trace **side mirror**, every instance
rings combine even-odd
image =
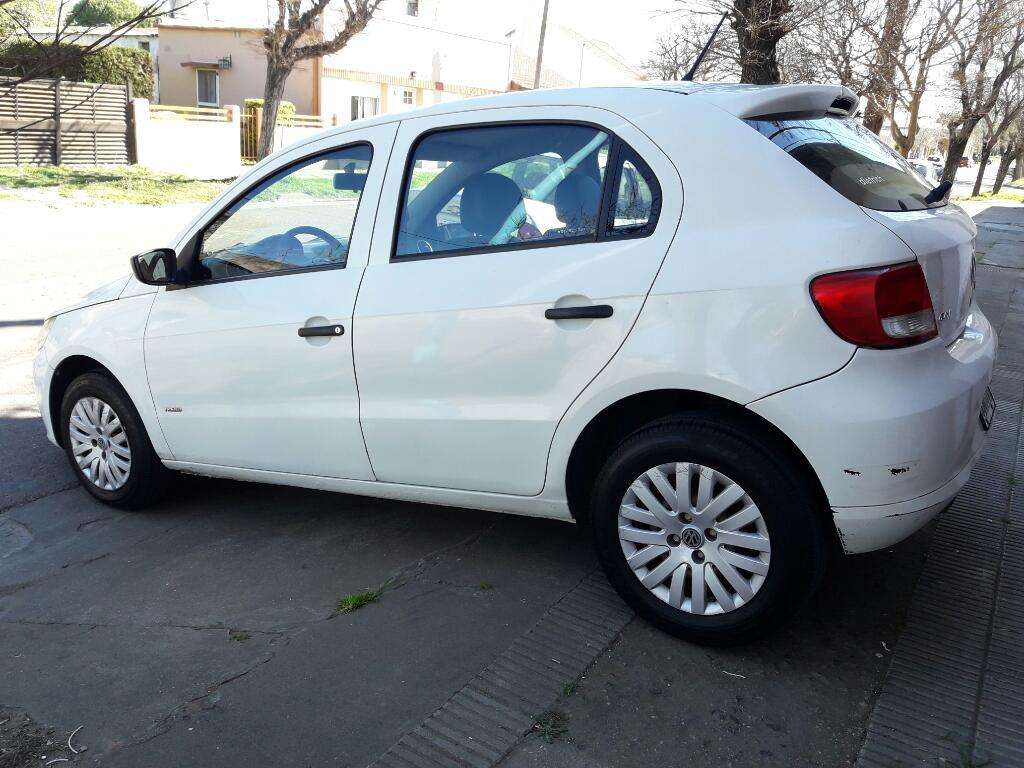
[[[173,249],[161,248],[133,256],[130,261],[135,277],[144,284],[157,286],[174,284],[178,282],[177,262],[176,255]]]

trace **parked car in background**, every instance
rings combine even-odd
[[[576,521],[588,529],[608,578],[628,604],[657,625],[692,641],[733,644],[764,633],[802,604],[817,586],[830,547],[856,553],[888,548],[950,505],[979,457],[995,406],[988,389],[997,335],[974,300],[974,222],[855,120],[857,96],[841,86],[736,86],[681,83],[641,87],[526,91],[368,119],[329,131],[273,155],[234,183],[168,246],[132,258],[133,276],[113,282],[44,321],[35,373],[43,422],[89,493],[108,504],[135,509],[157,501],[177,471]]]
[[[974,163],[972,159],[969,156],[965,155],[959,159],[958,166],[962,168],[966,168],[973,167]]]
[[[933,186],[938,184],[941,179],[941,168],[929,162],[922,163],[920,162],[910,161],[910,164],[913,169],[920,177]]]

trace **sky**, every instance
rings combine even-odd
[[[678,14],[666,15],[662,12],[678,5],[672,0],[631,0],[627,2],[608,0],[549,0],[549,19],[574,28],[586,36],[609,43],[632,64],[639,65],[648,55],[658,35],[666,31]],[[535,6],[538,19],[542,12],[543,0],[520,0],[518,4],[521,13],[531,6]],[[502,0],[489,0],[496,3]]]

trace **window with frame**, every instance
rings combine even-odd
[[[407,89],[403,89],[401,92],[401,100],[404,105],[414,105],[414,91]]]
[[[610,135],[592,126],[569,123],[540,123],[481,126],[443,130],[428,134],[416,143],[407,172],[395,253],[396,258],[421,257],[425,255],[592,240],[597,237],[605,175],[612,142]]]
[[[219,106],[219,75],[216,70],[202,69],[196,69],[197,85],[197,106]]]
[[[357,120],[378,115],[379,109],[379,98],[362,96],[351,96],[351,120]]]
[[[636,155],[631,149],[623,147],[620,152],[615,172],[614,191],[611,202],[611,213],[608,223],[608,234],[618,236],[633,234],[644,234],[652,227],[660,210],[660,190],[652,172],[645,162]]]
[[[271,176],[252,188],[221,213],[203,232],[196,254],[195,279],[199,281],[238,278],[292,270],[344,267],[360,198],[372,157],[371,146],[358,144],[308,158]]]

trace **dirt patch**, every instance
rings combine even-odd
[[[26,713],[17,710],[0,707],[0,768],[37,768],[59,758],[65,758],[67,761],[53,762],[54,766],[64,766],[74,762],[75,755],[68,747],[68,735],[55,728],[39,725]]]

